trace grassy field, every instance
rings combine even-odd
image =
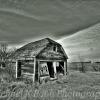
[[[1,83],[0,88],[0,100],[100,100],[100,72],[90,72],[82,73],[74,71],[72,72],[68,72],[70,73],[66,76],[68,77],[59,76],[59,79],[54,81],[50,81],[45,84],[27,84],[23,81],[16,81],[8,83]]]

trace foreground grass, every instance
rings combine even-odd
[[[61,76],[58,80],[54,81],[47,82],[46,84],[40,84],[42,85],[36,84],[24,84],[26,83],[22,81],[18,82],[4,83],[0,85],[0,92],[2,96],[2,99],[0,99],[1,100],[100,100],[100,73],[94,72],[88,72],[84,73],[76,72],[71,72],[66,76],[68,77],[63,77]]]

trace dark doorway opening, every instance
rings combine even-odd
[[[48,70],[49,70],[49,74],[51,78],[54,78],[54,72],[53,63],[51,62],[47,62]]]
[[[60,73],[64,74],[64,62],[59,62],[59,65],[56,67],[58,75]]]
[[[21,77],[21,61],[18,61],[17,73],[17,76],[18,78]]]

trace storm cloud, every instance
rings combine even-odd
[[[98,0],[0,0],[0,41],[6,41],[11,44],[17,44],[26,42],[28,40],[34,40],[46,37],[50,37],[57,40],[66,36],[72,35],[76,33],[76,32],[91,26],[99,22],[100,20],[100,1]]]
[[[70,62],[71,61],[77,61],[81,60],[79,58],[80,55],[83,59],[84,60],[95,60],[99,59],[100,61],[100,23],[97,24],[91,27],[80,31],[75,34],[68,37],[63,38],[59,40],[60,44],[61,42],[62,44],[63,45],[65,49],[68,54]]]

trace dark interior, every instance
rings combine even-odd
[[[21,61],[18,61],[17,73],[17,77],[20,77],[21,75]]]
[[[47,62],[47,64],[49,72],[50,77],[54,78],[54,74],[53,63],[51,62]]]
[[[57,68],[57,73],[63,73],[64,75],[64,62],[59,62],[59,66],[57,66],[57,67],[56,70]]]

